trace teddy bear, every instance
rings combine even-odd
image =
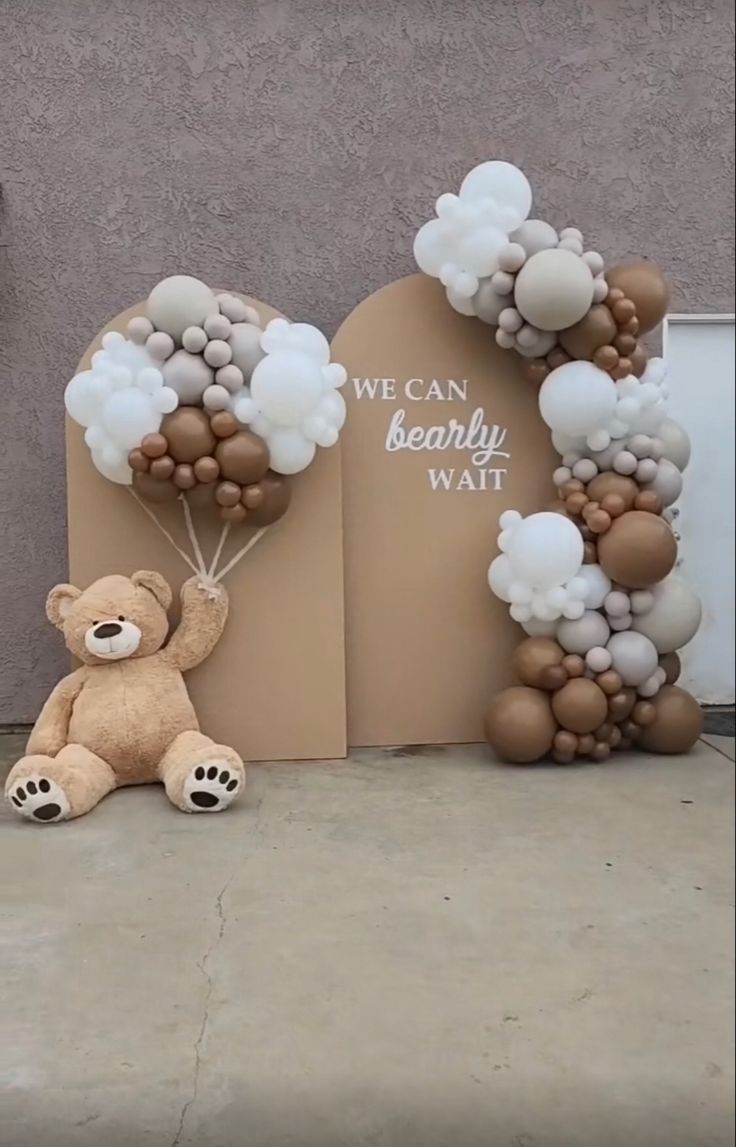
[[[244,765],[234,749],[215,743],[201,731],[182,675],[209,656],[222,634],[229,609],[225,588],[194,576],[181,587],[181,622],[168,640],[168,613],[173,591],[159,572],[141,571],[130,576],[104,576],[82,591],[70,584],[57,585],[47,596],[46,616],[64,634],[65,644],[81,666],[58,683],[49,696],[29,737],[25,755],[10,771],[5,790],[12,809],[33,822],[54,823],[86,814],[108,793],[121,786],[162,782],[169,800],[179,809],[188,813],[222,811],[242,792],[245,782]]]

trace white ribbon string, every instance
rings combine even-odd
[[[263,527],[251,537],[247,544],[238,551],[234,556],[214,577],[214,582],[218,584],[234,567],[256,544],[266,532],[269,527]]]
[[[220,538],[213,558],[209,568],[208,575],[208,579],[214,579],[217,566],[230,531],[231,526],[229,522],[225,522],[222,528]]]
[[[183,560],[195,574],[202,575],[202,570],[198,568],[188,555],[176,542],[169,531],[164,527],[155,514],[143,501],[131,487],[127,486],[126,488],[130,494],[156,526],[177,552]]]
[[[207,578],[207,569],[192,518],[191,509],[184,494],[182,492],[180,499],[182,505],[186,529],[192,548],[195,557],[199,567],[197,571],[203,578]]]

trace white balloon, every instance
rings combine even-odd
[[[493,593],[501,600],[505,602],[510,602],[510,589],[513,579],[513,575],[508,557],[504,554],[500,554],[491,563],[488,570],[488,583]]]
[[[583,561],[583,539],[578,529],[570,519],[554,512],[544,512],[529,515],[513,528],[506,549],[515,578],[539,589],[550,588],[568,581],[577,574]]]
[[[658,666],[658,656],[657,649],[649,638],[640,633],[629,630],[613,634],[607,644],[607,648],[612,657],[612,666],[622,679],[624,686],[638,686],[648,680],[655,672]]]
[[[107,386],[95,386],[95,376],[93,371],[85,371],[74,376],[66,386],[64,397],[66,410],[70,417],[81,426],[88,427],[98,418],[108,392]]]
[[[176,275],[163,280],[153,288],[148,298],[146,306],[148,318],[159,331],[165,332],[179,343],[186,328],[192,326],[202,327],[207,316],[217,313],[219,309],[215,295],[206,284],[193,277],[185,275]]]
[[[475,315],[475,306],[473,300],[475,296],[468,297],[464,295],[460,295],[450,287],[446,287],[446,296],[448,301],[454,310],[461,314],[469,317]]]
[[[445,223],[440,219],[432,219],[423,225],[414,237],[413,252],[416,263],[423,272],[434,277],[438,277],[442,266],[446,260],[445,249]]]
[[[530,636],[536,636],[555,637],[557,626],[557,621],[553,620],[545,620],[534,617],[522,623],[522,629]]]
[[[332,390],[323,395],[318,407],[318,411],[337,431],[341,430],[346,420],[347,410],[345,400],[338,391]]]
[[[474,201],[488,197],[495,199],[502,206],[512,208],[522,221],[527,218],[532,204],[532,190],[528,180],[520,169],[505,161],[487,161],[476,166],[465,176],[460,189],[460,197],[465,200]]]
[[[681,425],[671,418],[666,418],[657,427],[656,434],[663,446],[662,457],[673,463],[680,472],[684,471],[689,463],[691,452],[691,443],[688,435]]]
[[[143,438],[148,434],[157,432],[161,422],[161,415],[154,409],[150,396],[132,387],[124,390],[116,391],[107,399],[102,415],[102,424],[114,443],[123,449],[130,450],[139,445]]]
[[[615,384],[609,375],[591,363],[580,360],[566,363],[552,371],[543,382],[539,394],[539,407],[543,420],[553,430],[572,437],[585,436],[606,425],[616,406],[617,396]]]
[[[604,617],[595,610],[587,610],[578,620],[564,620],[559,623],[557,631],[557,640],[568,653],[585,654],[593,648],[605,646],[610,636],[610,629]]]
[[[297,351],[280,351],[266,356],[254,369],[251,379],[251,394],[262,412],[277,425],[293,427],[298,426],[317,404],[322,394],[323,382],[319,366],[308,356]]]
[[[272,470],[281,474],[288,475],[300,472],[307,468],[314,458],[316,451],[315,443],[307,439],[300,430],[291,428],[277,428],[267,439],[270,456],[270,466]]]
[[[120,461],[112,463],[108,463],[102,455],[101,452],[93,451],[91,455],[93,463],[98,471],[107,479],[118,484],[125,485],[132,485],[132,471],[125,458]]]
[[[612,584],[610,579],[599,565],[595,563],[583,564],[577,575],[586,582],[586,590],[583,600],[586,608],[593,610],[601,608],[607,595],[610,593]]]
[[[654,586],[652,590],[653,602],[649,610],[634,617],[632,628],[650,639],[660,654],[674,652],[692,640],[698,630],[702,616],[702,607],[698,596],[684,578],[677,574],[671,574],[668,578]]]
[[[513,242],[520,244],[528,258],[542,250],[555,248],[558,243],[558,235],[555,229],[546,221],[535,219],[527,219],[510,237]]]

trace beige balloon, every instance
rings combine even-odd
[[[547,693],[525,686],[515,686],[503,690],[494,697],[487,710],[484,723],[487,740],[500,759],[509,763],[531,763],[541,759],[550,751],[557,728]]]
[[[516,307],[528,323],[544,331],[558,331],[569,327],[580,321],[590,309],[593,300],[594,280],[590,270],[580,257],[569,250],[557,249],[539,251],[526,262],[516,277],[514,299]]]

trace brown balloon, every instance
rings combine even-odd
[[[605,499],[614,496],[622,501],[624,510],[628,510],[632,508],[636,497],[639,492],[639,488],[637,484],[632,478],[624,476],[612,471],[603,471],[594,477],[588,484],[587,491],[589,499],[602,504]]]
[[[649,490],[645,490],[638,493],[633,506],[638,510],[648,513],[660,515],[664,506],[661,498],[655,491]]]
[[[562,347],[575,359],[592,360],[594,354],[600,347],[611,344],[617,336],[617,325],[608,307],[602,304],[593,305],[584,318],[573,326],[561,332],[559,338]]]
[[[553,348],[546,356],[546,361],[551,369],[555,369],[569,362],[571,357],[565,350],[558,346]]]
[[[578,737],[578,745],[577,749],[578,755],[585,756],[589,755],[592,751],[595,743],[595,739],[592,734],[584,734]]]
[[[665,684],[673,684],[679,679],[681,672],[681,661],[679,655],[675,652],[670,652],[659,657],[659,664],[664,670],[666,675]]]
[[[246,521],[247,517],[247,512],[241,504],[222,507],[219,513],[223,520],[232,524],[240,524]]]
[[[648,359],[646,352],[638,343],[636,347],[629,356],[632,367],[632,372],[636,377],[640,377],[645,371]]]
[[[581,677],[569,681],[566,685],[552,696],[552,709],[555,717],[564,729],[580,734],[591,733],[603,723],[608,713],[608,705],[606,696],[594,681]]]
[[[553,743],[555,749],[560,753],[574,755],[578,750],[578,738],[575,734],[565,730],[561,730],[556,733]]]
[[[611,751],[611,746],[605,742],[597,742],[594,747],[590,755],[593,760],[597,762],[601,762],[609,758]]]
[[[233,414],[228,411],[218,411],[211,416],[210,421],[210,427],[213,433],[217,438],[224,439],[236,433],[239,428],[239,423]]]
[[[238,432],[218,442],[214,452],[224,478],[241,485],[248,485],[259,481],[267,472],[269,465],[269,452],[266,442],[260,437],[247,430],[239,430]]]
[[[199,482],[204,483],[210,483],[215,481],[219,477],[220,469],[219,464],[215,458],[210,456],[202,456],[194,464],[194,472]]]
[[[703,728],[703,713],[698,703],[689,693],[675,685],[664,685],[651,702],[655,710],[655,720],[642,729],[639,739],[640,746],[649,751],[668,754],[687,752],[701,736]]]
[[[557,727],[547,693],[525,686],[514,686],[499,692],[492,700],[485,715],[485,731],[488,742],[499,757],[509,763],[531,763],[541,759],[550,752]]]
[[[670,296],[667,282],[658,267],[646,261],[639,261],[615,266],[606,271],[605,277],[609,287],[609,298],[611,288],[622,290],[625,299],[633,302],[641,333],[653,330],[664,318],[668,309]]]
[[[543,683],[544,672],[550,668],[560,667],[562,660],[565,655],[563,649],[552,638],[540,637],[527,637],[516,647],[512,659],[512,667],[523,684],[537,688],[547,688]]]
[[[242,490],[239,485],[230,481],[223,481],[216,486],[215,499],[218,504],[223,507],[230,507],[240,504]]]
[[[620,692],[622,688],[622,680],[619,674],[613,670],[609,669],[599,674],[595,679],[596,682],[606,695],[613,697]]]
[[[264,495],[260,505],[248,510],[248,523],[260,528],[273,524],[285,514],[290,504],[291,498],[291,486],[289,480],[285,477],[270,471],[257,483]],[[247,488],[243,496],[247,493]]]
[[[175,486],[181,490],[187,490],[191,489],[197,484],[195,474],[192,466],[187,463],[183,463],[176,466],[173,472],[173,481]]]
[[[140,449],[145,456],[151,459],[159,458],[167,453],[168,446],[166,437],[160,433],[153,433],[145,436],[142,440]]]
[[[175,469],[175,464],[173,459],[169,455],[164,455],[156,458],[151,461],[149,471],[151,477],[158,481],[165,481],[173,476]]]
[[[585,671],[585,661],[579,654],[566,654],[561,663],[568,676],[573,678],[582,677]]]
[[[128,459],[128,464],[134,472],[141,473],[147,473],[150,466],[150,460],[140,448],[134,448],[129,452]]]
[[[638,702],[634,707],[632,714],[632,720],[639,726],[644,727],[653,723],[656,719],[656,710],[652,702],[644,700]]]
[[[157,481],[148,474],[133,472],[132,488],[143,500],[154,503],[163,503],[174,500],[178,497],[180,492],[172,481]]]
[[[598,556],[601,567],[611,580],[629,589],[643,589],[663,580],[673,568],[677,557],[677,546],[672,530],[662,518],[650,513],[634,510],[614,519],[610,529],[598,538]]]
[[[213,508],[219,509],[215,501],[216,483],[208,482],[210,483],[199,483],[186,493],[186,498],[189,505],[194,509],[201,510]]]
[[[545,379],[550,372],[550,368],[545,359],[540,358],[530,360],[526,359],[524,362],[524,373],[528,381],[535,385],[540,385]]]
[[[624,721],[629,717],[638,699],[636,689],[628,687],[609,697],[608,703],[609,713],[612,719],[617,723]]]
[[[192,406],[181,406],[171,414],[166,416],[162,422],[161,431],[168,444],[168,452],[177,463],[192,464],[203,456],[212,455],[215,444],[215,437],[210,427],[209,417],[202,409]]]
[[[540,675],[539,687],[550,692],[554,691],[562,687],[568,681],[568,675],[565,669],[560,665],[546,667]]]
[[[608,371],[616,367],[619,360],[619,355],[617,350],[611,345],[607,344],[600,347],[594,352],[593,359],[594,364],[604,371]]]

